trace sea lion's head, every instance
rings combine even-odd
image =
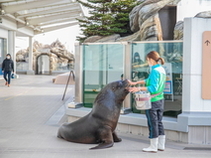
[[[111,89],[114,94],[116,98],[116,100],[120,100],[122,102],[125,98],[128,93],[129,93],[128,88],[129,85],[128,80],[120,80],[118,81],[113,82],[109,84],[108,85],[110,89]]]
[[[118,105],[122,103],[124,100],[126,96],[129,92],[128,90],[129,84],[127,79],[125,80],[121,80],[112,82],[106,85],[101,91],[96,98],[95,101],[96,102],[100,103],[101,102],[106,100],[106,102],[107,102]]]

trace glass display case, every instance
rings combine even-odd
[[[104,86],[110,82],[116,81],[124,78],[124,73],[129,74],[130,80],[135,81],[142,80],[148,77],[150,69],[146,61],[146,55],[151,51],[155,51],[159,52],[161,56],[165,59],[165,65],[163,65],[166,71],[167,76],[166,79],[166,86],[164,92],[165,99],[164,116],[177,117],[177,115],[181,113],[182,97],[182,77],[183,41],[150,41],[148,42],[136,42],[128,43],[124,44],[115,42],[116,43],[102,43],[82,44],[82,53],[83,69],[82,67],[83,77],[82,81],[83,83],[82,89],[83,95],[83,105],[86,107],[92,107],[93,104],[96,97],[99,92]],[[133,94],[130,94],[130,101],[127,103],[133,113],[144,113],[144,111],[136,110],[134,103]]]
[[[119,44],[89,44],[87,45],[83,45],[83,103],[85,107],[92,107],[95,98],[99,92],[104,86],[110,82],[120,80],[122,75],[124,71],[124,49],[123,45]]]

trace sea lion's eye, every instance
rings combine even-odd
[[[112,87],[113,92],[115,89],[115,87]]]

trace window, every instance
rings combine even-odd
[[[123,45],[119,44],[91,44],[87,45],[83,45],[83,83],[83,93],[84,91],[83,98],[84,106],[87,107],[92,107],[94,100],[98,93],[104,86],[110,82],[118,80],[120,80],[122,75],[124,71],[124,62],[123,57],[124,59]]]
[[[183,43],[181,42],[156,42],[140,43],[136,42],[138,43],[132,43],[132,50],[131,54],[132,60],[131,58],[132,68],[131,79],[134,81],[141,80],[147,78],[149,73],[149,67],[146,63],[146,55],[151,51],[155,51],[159,52],[161,56],[165,59],[165,63],[164,67],[166,71],[167,76],[166,83],[166,87],[164,91],[165,97],[164,117],[165,116],[176,117],[177,115],[181,113],[182,95],[182,71]],[[138,113],[144,113],[144,111],[140,111],[135,108],[133,96],[131,100],[132,101],[131,106],[133,112]]]

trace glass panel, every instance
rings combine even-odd
[[[165,70],[166,68],[167,78],[166,87],[164,92],[165,94],[165,101],[164,116],[176,117],[181,112],[182,106],[181,108],[182,96],[182,62],[183,50],[182,52],[183,43],[181,42],[162,42],[156,43],[151,42],[147,43],[133,43],[132,46],[131,59],[132,63],[132,70],[131,79],[134,81],[141,80],[147,78],[149,74],[149,67],[146,62],[146,54],[153,50],[159,52],[161,56],[165,59],[166,63],[164,66]],[[137,110],[136,108],[135,108],[133,96],[131,100],[132,101],[131,106],[133,112],[138,113],[144,113],[144,111]]]
[[[99,92],[104,86],[110,82],[118,80],[120,80],[122,75],[124,71],[123,68],[124,68],[123,63],[124,59],[123,50],[123,45],[119,44],[90,44],[88,45],[83,45],[83,93],[84,91],[83,98],[83,102],[85,107],[92,107],[95,98]]]

